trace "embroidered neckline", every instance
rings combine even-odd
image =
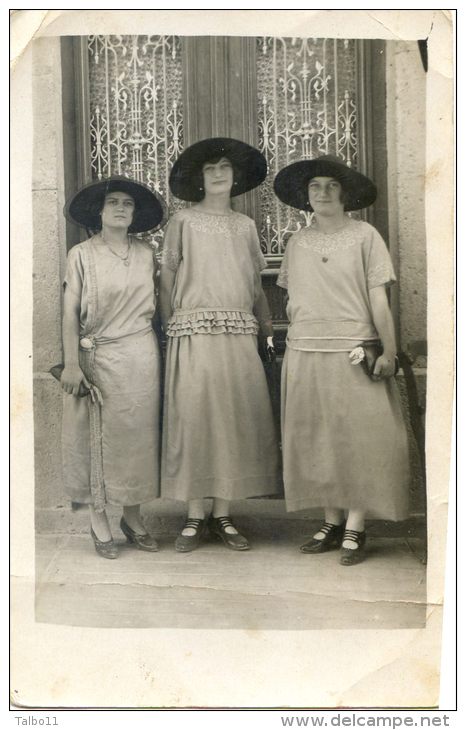
[[[352,225],[349,225],[332,234],[323,234],[320,230],[310,227],[300,230],[299,238],[296,245],[303,248],[312,250],[324,256],[333,252],[346,249],[355,245],[358,241],[358,237]]]
[[[250,223],[248,217],[233,211],[227,214],[214,214],[194,209],[187,209],[195,213],[190,216],[189,223],[192,228],[200,232],[207,233],[218,233],[230,235],[247,233]]]
[[[329,237],[341,234],[344,231],[352,226],[356,221],[345,214],[345,224],[340,227],[334,231],[328,232],[321,229],[317,226],[317,221],[314,212],[311,217],[310,227],[314,232],[326,237]]]
[[[231,209],[228,212],[224,213],[218,213],[207,211],[204,210],[197,207],[193,207],[188,209],[189,210],[196,213],[207,216],[210,216],[224,218],[229,217],[236,214],[236,212]]]

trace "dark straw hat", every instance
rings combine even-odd
[[[377,198],[377,189],[373,182],[366,176],[349,167],[336,157],[332,155],[325,155],[312,160],[304,160],[293,163],[282,169],[276,176],[274,182],[274,190],[279,199],[286,204],[299,209],[309,211],[313,210],[309,202],[308,193],[308,186],[311,179],[315,177],[330,177],[339,181],[346,195],[344,211],[358,210],[370,206]]]
[[[231,196],[236,196],[257,187],[265,178],[267,174],[267,161],[260,151],[250,145],[236,139],[219,137],[204,139],[188,147],[177,159],[170,174],[169,183],[172,193],[177,197],[185,201],[198,202],[204,198],[204,191],[199,184],[199,180],[203,164],[210,160],[227,156],[235,168],[234,184],[231,191]]]
[[[64,208],[64,216],[73,222],[92,230],[99,230],[101,226],[100,211],[106,195],[115,192],[124,192],[132,197],[136,207],[132,223],[127,230],[131,233],[141,233],[162,227],[167,221],[168,216],[166,203],[162,197],[144,184],[122,176],[113,176],[106,179],[92,182],[84,186],[68,200]]]

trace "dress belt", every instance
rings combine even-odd
[[[152,325],[147,325],[147,326],[138,331],[113,337],[108,337],[96,336],[91,333],[87,333],[80,338],[80,349],[84,351],[91,351],[95,349],[97,345],[103,345],[138,335],[146,334],[152,330]]]
[[[353,352],[356,343],[367,342],[373,341],[377,342],[379,338],[375,336],[365,338],[357,337],[336,335],[338,336],[305,336],[291,337],[287,336],[286,343],[289,349],[306,352]],[[337,346],[337,343],[349,343],[341,347]],[[334,346],[324,346],[325,342]]]

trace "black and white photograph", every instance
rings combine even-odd
[[[21,305],[15,313],[13,393],[13,587],[12,698],[19,706],[102,707],[433,707],[438,706],[448,493],[453,369],[453,243],[452,16],[443,10],[207,11],[17,11],[9,22],[18,53],[13,62],[13,290]],[[32,643],[41,649],[40,659],[24,661]],[[15,397],[30,405],[15,410]]]

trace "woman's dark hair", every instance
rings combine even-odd
[[[140,210],[140,206],[137,201],[128,193],[116,189],[103,193],[96,197],[90,205],[89,210],[92,215],[92,217],[99,221],[99,225],[95,230],[100,231],[102,227],[101,220],[101,215],[105,202],[105,198],[115,192],[124,192],[131,197],[135,205],[132,222],[128,229],[129,234],[135,231],[133,227],[136,223],[138,214]]]
[[[204,185],[203,170],[203,166],[206,164],[216,164],[222,159],[227,159],[230,163],[232,167],[233,173],[233,186],[237,183],[240,173],[239,169],[231,159],[228,155],[219,155],[212,158],[203,161],[194,175],[193,178],[195,189],[197,189],[202,193],[202,197],[199,197],[199,201],[205,197]]]
[[[341,186],[340,197],[340,202],[343,203],[345,210],[350,199],[350,195],[349,191],[344,184],[340,181]]]

